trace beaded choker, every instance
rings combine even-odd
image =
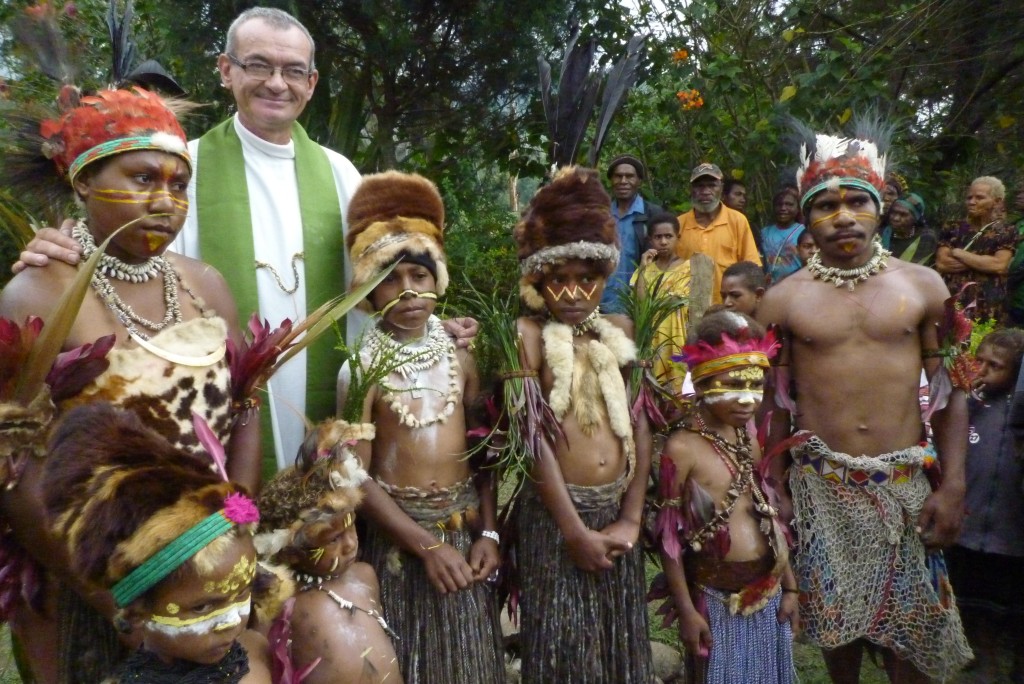
[[[596,320],[600,317],[600,307],[598,306],[582,321],[572,327],[573,336],[581,336],[594,329]]]
[[[146,282],[160,274],[171,270],[169,263],[165,257],[161,256],[151,257],[141,264],[128,264],[105,252],[100,258],[96,271],[107,277],[122,281],[135,283]],[[83,258],[87,259],[96,251],[97,247],[94,236],[90,233],[84,221],[79,220],[72,230],[72,235],[83,247]]]
[[[887,260],[891,253],[883,247],[877,235],[873,241],[873,255],[864,265],[853,269],[846,269],[824,266],[821,261],[820,252],[816,252],[809,258],[807,266],[813,277],[817,279],[832,283],[837,287],[846,286],[849,291],[853,291],[856,285],[887,267]]]

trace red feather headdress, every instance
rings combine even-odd
[[[684,362],[690,370],[692,381],[696,383],[705,378],[738,367],[754,365],[766,368],[770,365],[770,360],[777,352],[780,346],[773,331],[767,331],[764,337],[756,338],[751,335],[749,328],[742,328],[734,338],[727,333],[722,334],[720,344],[712,345],[704,341],[682,347],[680,354],[672,356],[672,360]]]

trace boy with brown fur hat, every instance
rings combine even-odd
[[[532,474],[517,502],[518,544],[516,549],[522,594],[523,682],[581,681],[647,684],[652,679],[642,557],[637,543],[650,462],[650,435],[643,414],[633,426],[622,368],[635,360],[631,321],[622,316],[600,316],[599,305],[606,281],[620,257],[615,224],[607,210],[610,201],[593,170],[572,167],[561,170],[552,183],[537,192],[514,232],[522,274],[519,287],[525,304],[537,314],[517,320],[525,357],[524,371],[535,371],[564,438],[542,441]]]
[[[366,177],[350,203],[348,243],[356,286],[393,263],[395,268],[371,293],[364,303],[379,315],[377,326],[369,331],[359,359],[360,369],[344,367],[339,378],[339,414],[350,401],[361,402],[361,423],[374,423],[377,437],[358,441],[353,449],[372,478],[364,484],[363,508],[369,521],[363,554],[379,575],[385,613],[398,636],[395,646],[406,682],[503,683],[505,675],[494,591],[487,581],[499,564],[494,483],[491,473],[475,472],[465,457],[468,410],[477,397],[478,381],[474,358],[468,350],[458,350],[433,313],[437,297],[443,295],[448,281],[442,238],[444,207],[434,184],[420,176],[389,172]],[[364,370],[384,363],[392,369],[385,379],[369,388],[358,388]]]
[[[381,613],[379,581],[371,565],[356,561],[358,546],[355,524],[355,510],[364,499],[360,485],[369,478],[346,444],[356,433],[344,420],[326,421],[308,433],[294,465],[275,476],[260,493],[261,531],[255,542],[261,556],[271,561],[285,564],[293,571],[298,593],[286,602],[269,635],[275,660],[275,681],[279,674],[287,673],[306,684],[402,684],[389,629]]]
[[[209,467],[178,449],[142,423],[135,414],[99,403],[71,410],[55,429],[43,478],[45,506],[54,534],[65,541],[70,563],[86,586],[98,592],[110,590],[116,610],[112,621],[120,632],[141,637],[141,648],[120,663],[109,682],[190,682],[270,684],[265,638],[247,628],[256,558],[252,535],[260,514],[241,486],[218,477]]]

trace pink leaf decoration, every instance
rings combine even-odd
[[[238,492],[234,492],[226,497],[224,503],[224,514],[227,519],[237,524],[242,525],[259,522],[260,516],[259,511],[255,503],[248,497]]]
[[[272,625],[267,635],[272,659],[272,681],[278,684],[300,684],[320,662],[323,658],[318,658],[304,668],[296,670],[291,658],[290,648],[291,636],[291,620],[294,608],[295,598],[291,597],[285,602],[279,615]]]
[[[215,465],[215,469],[222,477],[226,481],[230,480],[226,471],[226,456],[224,448],[203,417],[195,411],[192,411],[193,425],[198,439],[200,443],[211,457]]]

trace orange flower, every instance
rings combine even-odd
[[[692,89],[688,91],[680,91],[675,95],[680,102],[681,107],[685,110],[700,108],[704,105],[704,101],[699,90],[695,89]]]
[[[684,61],[688,58],[689,54],[687,50],[683,49],[679,49],[672,53],[672,60],[675,62],[680,62]]]

